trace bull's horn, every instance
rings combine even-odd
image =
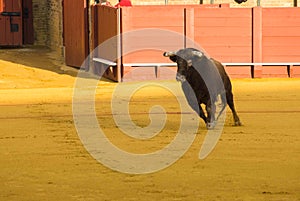
[[[200,57],[204,56],[203,55],[203,53],[199,51],[192,51],[193,55]]]
[[[163,56],[168,57],[177,55],[176,54],[176,52],[165,52],[164,51]]]

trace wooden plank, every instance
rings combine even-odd
[[[119,82],[121,81],[121,59],[118,53],[119,49],[119,35],[118,37],[119,30],[119,26],[118,22],[119,18],[119,10],[115,8],[106,6],[96,5],[92,7],[92,17],[94,25],[92,26],[94,31],[93,38],[94,57],[100,58],[100,60],[105,61],[109,61],[109,63],[106,62],[105,64],[113,65],[114,66],[107,69],[103,76],[109,79]],[[96,68],[101,68],[101,65],[94,65],[93,68],[96,73],[99,69]]]
[[[225,18],[240,19],[244,18],[249,19],[250,16],[251,18],[251,8],[195,8],[195,16],[196,18],[201,17],[210,18],[208,19],[215,18]]]
[[[234,27],[239,27],[241,26],[251,28],[252,24],[250,18],[241,18],[237,19],[225,18],[214,18],[214,20],[211,20],[211,18],[205,18],[201,17],[203,18],[195,18],[195,26],[215,27],[229,27],[227,26]]]
[[[263,36],[262,32],[263,26],[263,19],[262,14],[263,12],[261,7],[256,7],[252,9],[253,18],[252,16],[253,28],[253,34],[252,61],[257,63],[262,62],[263,58],[262,42]],[[262,66],[260,65],[256,65],[253,72],[252,71],[254,77],[257,78],[263,77],[262,76]]]
[[[288,16],[292,18],[297,17],[299,17],[299,8],[295,7],[273,7],[271,8],[263,8],[263,17],[269,19],[270,21],[272,16],[273,17],[275,16],[280,18],[281,17],[286,17]]]
[[[64,28],[65,55],[65,61],[67,65],[71,66],[80,67],[84,61],[88,54],[88,32],[87,25],[88,27],[87,20],[87,8],[86,1],[78,0],[64,0],[64,18],[63,22]]]
[[[283,37],[300,37],[300,26],[295,26],[285,27],[282,26],[278,27],[263,27],[263,33],[264,37],[272,36]]]
[[[294,56],[286,55],[282,55],[278,56],[274,55],[264,55],[263,60],[263,62],[281,62],[279,63],[286,62],[299,62],[299,55],[292,55]]]
[[[271,47],[265,47],[263,51],[264,56],[275,56],[280,57],[280,59],[285,61],[284,58],[285,57],[290,56],[288,57],[293,57],[293,56],[297,57],[298,56],[299,58],[300,53],[300,49],[295,49],[293,48],[282,46],[280,47],[273,48]],[[300,62],[300,57],[299,60]],[[300,48],[300,46],[298,47]]]
[[[242,37],[247,36],[251,36],[251,33],[248,31],[252,30],[249,28],[249,29],[242,27],[196,27],[197,30],[195,34],[200,35],[204,37],[220,36],[225,37],[229,37],[233,36],[233,35],[237,37],[237,40],[241,35]]]
[[[250,46],[250,47],[252,46],[251,39],[252,41],[252,36],[242,36],[237,39],[237,36],[231,35],[233,36],[221,37],[223,36],[216,37],[212,36],[208,36],[204,38],[203,36],[196,34],[198,35],[194,38],[198,38],[196,40],[200,42],[200,43],[204,43],[210,46]]]
[[[263,37],[263,47],[279,47],[283,46],[293,48],[298,48],[296,47],[300,46],[300,36],[290,37],[285,37],[283,41],[282,38],[282,37],[275,36],[273,37]]]
[[[3,12],[4,10],[4,6],[3,1],[5,0],[0,0],[0,12]]]
[[[143,49],[140,51],[128,52],[127,54],[123,55],[123,62],[124,64],[129,63],[168,63],[170,62],[169,58],[165,57],[163,57],[163,54],[164,50],[147,50]]]
[[[0,45],[5,45],[6,43],[6,18],[8,17],[2,16],[0,14]]]
[[[96,6],[97,12],[97,33],[96,35],[98,44],[96,46],[100,45],[98,49],[97,56],[108,60],[115,61],[118,59],[117,51],[118,41],[118,16],[117,9],[105,6],[99,6]]]
[[[13,12],[13,10],[14,0],[4,0],[4,11],[7,12]]]
[[[300,25],[300,16],[294,17],[292,17],[288,15],[286,16],[276,16],[276,20],[274,20],[275,15],[270,17],[264,16],[263,26],[266,27],[277,27],[275,26],[286,27],[295,26],[299,27]]]
[[[15,46],[19,46],[23,44],[23,39],[22,16],[22,1],[20,0],[13,0],[12,3],[12,12],[16,12],[20,13],[20,16],[16,16],[12,17],[12,21],[13,26],[17,26],[18,31],[11,32],[11,33],[13,40],[13,45]]]

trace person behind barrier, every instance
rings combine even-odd
[[[119,4],[118,2],[114,7],[118,7],[116,8],[123,6],[132,6],[132,4],[130,0],[119,0]]]
[[[107,0],[98,0],[101,2],[98,2],[102,4],[100,5],[112,6],[112,4]]]

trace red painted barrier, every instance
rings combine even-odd
[[[262,11],[263,24],[262,27],[262,62],[300,62],[300,12],[299,8],[263,8]],[[263,67],[262,76],[265,77],[287,77],[286,67]],[[290,76],[295,77],[299,71],[295,70]]]
[[[168,7],[166,11],[166,6],[141,6],[137,7],[126,7],[122,8],[122,21],[121,27],[123,36],[122,37],[122,52],[126,54],[123,57],[123,63],[131,63],[164,62],[168,62],[167,58],[162,57],[163,52],[167,50],[176,50],[184,46],[184,39],[185,35],[184,30],[184,9],[178,6]],[[149,30],[150,28],[154,30]]]
[[[214,5],[207,7],[200,5],[171,5],[169,6],[142,6],[124,7],[119,9],[119,21],[115,24],[115,16],[110,16],[105,10],[109,9],[98,8],[97,26],[99,27],[96,31],[95,36],[100,44],[101,42],[100,37],[110,32],[110,37],[117,33],[109,31],[114,28],[119,29],[122,36],[119,42],[113,50],[114,52],[118,47],[122,56],[118,64],[121,68],[119,78],[113,79],[119,81],[127,74],[137,68],[123,64],[134,63],[167,63],[171,61],[161,56],[163,51],[177,50],[181,48],[196,46],[193,43],[200,45],[211,56],[222,62],[229,63],[249,63],[249,66],[242,66],[226,67],[226,68],[231,77],[296,77],[300,76],[300,71],[298,67],[294,66],[265,66],[264,63],[273,63],[300,62],[300,8],[263,8],[259,7],[251,8],[231,8],[225,5]],[[157,79],[161,75],[168,78],[168,73],[160,73],[161,68],[147,67],[148,70],[131,73],[130,78]],[[113,18],[114,22],[109,25],[99,22],[99,19],[105,19],[108,18]],[[104,54],[97,55],[103,57]],[[255,62],[255,66],[250,65]],[[140,73],[141,76],[135,75]],[[170,32],[178,34],[170,34]]]
[[[252,15],[251,8],[247,8],[235,9],[227,7],[225,8],[193,8],[193,12],[194,18],[193,17],[194,34],[192,37],[194,41],[204,48],[208,55],[222,62],[252,62]],[[251,77],[250,70],[246,70],[238,67],[232,67],[229,71],[230,75],[236,77],[240,77],[241,75]]]

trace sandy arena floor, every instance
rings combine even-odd
[[[212,153],[204,161],[197,158],[206,133],[205,126],[201,120],[195,140],[187,152],[176,163],[165,169],[155,173],[140,175],[126,174],[111,170],[98,162],[85,150],[77,134],[72,114],[72,102],[73,88],[76,78],[75,71],[52,62],[52,57],[48,50],[39,48],[0,50],[0,196],[0,200],[53,200],[57,201],[62,200],[168,200],[239,201],[300,201],[300,79],[233,79],[233,89],[235,96],[236,107],[244,126],[240,127],[232,127],[232,118],[229,110],[221,138]],[[150,122],[147,112],[153,105],[162,105],[167,112],[167,121],[162,133],[149,140],[138,140],[122,135],[111,116],[110,103],[111,95],[117,84],[101,80],[96,91],[96,113],[101,127],[113,144],[124,150],[134,153],[149,153],[161,149],[173,139],[179,126],[178,104],[172,94],[165,90],[154,86],[146,87],[136,92],[130,102],[131,119],[138,125],[144,127]]]

